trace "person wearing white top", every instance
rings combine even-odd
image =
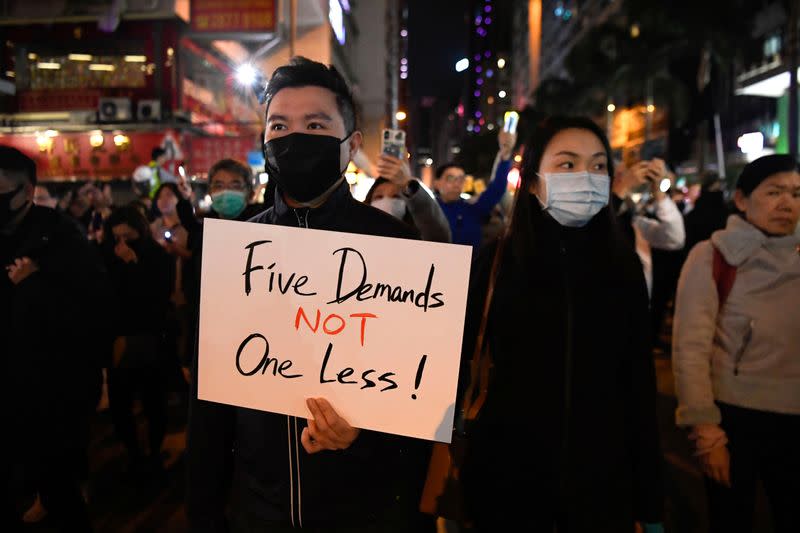
[[[684,265],[678,286],[673,334],[673,365],[678,403],[676,424],[691,430],[690,438],[695,441],[695,453],[706,475],[711,533],[752,532],[757,482],[762,481],[771,509],[775,533],[794,532],[800,523],[800,454],[800,327],[800,240],[795,232],[800,216],[800,164],[790,155],[768,155],[747,165],[738,179],[734,200],[739,214],[730,216],[727,226],[693,248]]]
[[[619,161],[612,185],[612,203],[623,226],[622,230],[634,239],[636,251],[642,263],[649,294],[652,295],[653,276],[652,265],[652,249],[672,251],[681,250],[685,243],[685,230],[683,217],[672,199],[661,190],[659,182],[669,174],[663,160],[655,158],[649,161],[641,161],[629,167]],[[634,190],[647,183],[651,185],[655,209],[654,218],[637,215],[631,203],[626,201]]]

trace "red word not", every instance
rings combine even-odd
[[[315,333],[318,331],[321,321],[323,333],[334,336],[342,332],[346,326],[346,320],[339,315],[334,313],[329,314],[323,321],[320,309],[316,309],[316,318],[314,324],[312,325],[302,306],[298,308],[295,321],[295,329],[299,330],[301,319],[306,323],[307,327]],[[378,318],[377,315],[370,313],[357,313],[348,315],[351,318],[361,318],[360,337],[361,347],[365,345],[366,324],[368,318]]]

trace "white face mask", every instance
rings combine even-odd
[[[405,215],[406,211],[406,203],[404,199],[400,198],[383,197],[377,200],[373,200],[371,204],[372,206],[385,212],[393,216],[398,219],[402,219]]]
[[[587,224],[609,201],[610,177],[604,174],[594,174],[587,171],[580,172],[545,173],[540,176],[545,182],[547,198],[543,200],[539,198],[545,210],[561,225],[571,227],[581,227]]]

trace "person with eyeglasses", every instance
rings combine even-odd
[[[448,220],[452,233],[453,244],[471,245],[475,251],[482,243],[481,225],[490,214],[495,205],[499,203],[505,193],[507,185],[507,176],[510,169],[513,149],[516,143],[516,135],[502,130],[498,135],[499,150],[494,163],[492,174],[493,178],[484,192],[473,203],[461,197],[466,179],[466,173],[462,166],[454,162],[448,162],[437,168],[432,186],[437,194],[437,199]]]
[[[210,218],[242,221],[246,221],[260,213],[265,207],[261,204],[251,203],[253,198],[253,181],[252,174],[249,168],[241,162],[231,159],[222,159],[213,165],[208,174],[208,190],[212,200],[211,209],[206,216]]]
[[[254,195],[252,171],[244,164],[229,157],[218,161],[208,171],[208,192],[211,198],[211,208],[202,218],[207,218],[240,221],[247,221],[265,210],[264,204],[251,203]],[[199,301],[202,239],[202,221],[196,222],[189,216],[188,230],[188,246],[192,253],[192,263],[183,274],[184,288],[190,313],[187,324],[188,331],[195,331],[198,318]],[[191,373],[188,364],[181,369],[185,379],[191,383]],[[187,341],[186,353],[191,353],[194,349],[194,336]]]

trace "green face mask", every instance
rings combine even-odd
[[[212,208],[225,219],[234,219],[243,211],[246,205],[246,194],[242,191],[225,190],[211,194],[212,200]]]

